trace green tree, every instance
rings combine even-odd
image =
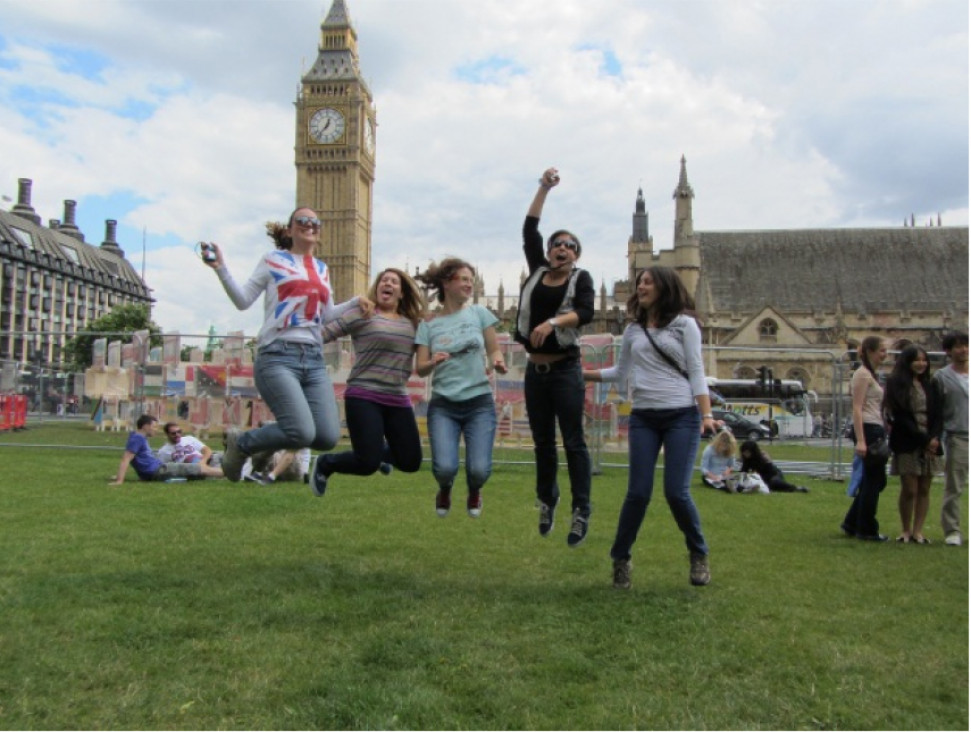
[[[147,305],[129,304],[115,307],[111,312],[90,323],[84,332],[79,334],[67,342],[64,349],[64,359],[71,369],[81,371],[92,364],[93,343],[97,338],[106,337],[110,340],[130,340],[134,332],[147,329],[150,333],[150,346],[162,345],[161,328],[150,319],[150,312]]]

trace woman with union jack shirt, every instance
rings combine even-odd
[[[339,415],[333,388],[323,360],[321,328],[324,324],[359,304],[370,314],[371,302],[365,298],[355,298],[339,305],[334,305],[327,265],[313,256],[321,224],[314,210],[308,207],[299,207],[292,213],[286,226],[280,223],[267,223],[267,234],[275,241],[276,249],[263,256],[245,285],[238,285],[225,265],[221,251],[214,243],[206,246],[213,256],[203,261],[215,271],[234,305],[240,310],[246,310],[263,294],[265,319],[257,338],[258,351],[254,368],[254,380],[261,396],[272,411],[276,421],[246,432],[233,428],[227,431],[222,469],[227,478],[238,482],[246,458],[258,452],[309,447],[323,451],[332,450],[339,438]]]

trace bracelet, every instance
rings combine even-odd
[[[712,414],[710,413],[706,413],[708,414],[703,414],[702,417],[703,420],[710,419],[714,419]]]

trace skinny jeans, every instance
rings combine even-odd
[[[333,387],[324,363],[322,349],[314,344],[277,340],[259,349],[254,368],[254,380],[260,395],[272,412],[276,421],[246,432],[239,436],[237,445],[243,453],[249,455],[268,450],[311,448],[322,451],[330,450],[336,445],[340,434],[339,414]]]
[[[464,439],[466,451],[466,477],[468,489],[472,493],[479,492],[491,475],[493,446],[497,425],[494,397],[489,393],[468,400],[456,401],[434,396],[429,403],[427,419],[431,451],[433,475],[442,490],[450,490],[458,473],[460,440]]]
[[[418,471],[422,462],[422,448],[413,409],[409,407],[383,405],[368,399],[349,397],[345,399],[345,414],[353,451],[321,455],[318,459],[318,469],[328,476],[334,473],[361,475],[371,475],[377,471],[381,462],[387,462],[403,472],[410,473]]]
[[[663,474],[665,499],[691,553],[707,555],[708,549],[701,527],[700,516],[689,492],[700,439],[701,416],[695,406],[677,409],[636,409],[631,412],[629,431],[629,466],[628,489],[621,509],[616,536],[609,555],[616,560],[628,560],[653,494],[656,464],[662,446],[665,454]]]

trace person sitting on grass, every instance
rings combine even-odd
[[[268,451],[257,453],[250,458],[251,471],[247,472],[244,467],[244,475],[245,479],[267,485],[271,485],[277,482],[307,482],[311,458],[310,448],[303,448],[298,450],[288,450]]]
[[[771,492],[793,492],[808,493],[809,489],[804,486],[797,486],[787,482],[782,471],[773,463],[767,454],[763,452],[757,443],[753,440],[748,440],[742,443],[740,450],[740,455],[742,459],[741,472],[745,473],[752,472],[758,474]]]
[[[730,430],[722,429],[716,435],[708,446],[704,449],[701,460],[702,482],[707,486],[730,493],[735,493],[737,478],[733,473],[735,462],[736,441]]]
[[[179,462],[162,463],[152,450],[148,442],[155,434],[158,421],[155,417],[146,414],[140,416],[136,423],[136,430],[130,433],[115,478],[109,485],[120,485],[124,483],[129,464],[134,468],[141,481],[163,481],[174,478],[197,479],[208,477],[223,477],[222,469],[211,467],[202,462],[189,463]]]
[[[157,453],[159,460],[164,463],[195,463],[199,462],[218,468],[221,460],[221,453],[214,453],[210,447],[197,438],[191,435],[184,435],[182,429],[177,422],[168,422],[163,427],[168,442],[160,448]]]

